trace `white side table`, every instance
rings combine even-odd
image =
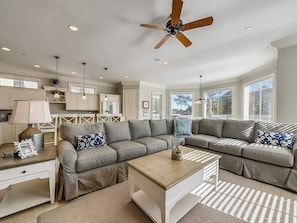
[[[0,158],[0,190],[5,189],[6,187],[6,192],[0,204],[0,218],[20,211],[46,202],[54,203],[55,197],[55,171],[56,147],[48,147],[43,151],[39,152],[37,156],[30,157],[25,159],[11,158]],[[0,150],[1,154],[5,151],[14,151],[14,145],[6,146],[1,145]]]

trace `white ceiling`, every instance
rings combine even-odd
[[[42,76],[46,73],[55,74],[55,62],[54,55],[60,55],[59,75],[78,78],[82,77],[82,67],[81,62],[86,61],[86,79],[111,83],[130,80],[139,80],[169,87],[197,85],[199,81],[199,75],[203,74],[203,82],[212,82],[235,78],[276,59],[276,50],[270,46],[271,42],[296,34],[297,20],[297,0],[210,0],[206,1],[198,0],[184,0],[181,18],[185,23],[213,15],[214,21],[211,26],[185,31],[184,34],[194,43],[186,49],[175,37],[170,38],[160,49],[152,48],[166,35],[164,31],[140,27],[141,23],[165,26],[171,12],[172,0],[4,0],[0,0],[0,47],[9,47],[11,51],[7,52],[0,50],[0,67],[8,66],[34,72],[38,69],[33,67],[35,63],[41,66],[38,70]],[[79,32],[72,32],[67,29],[68,24],[77,25]],[[245,31],[245,27],[252,27],[250,31]],[[154,61],[157,57],[161,61]],[[168,61],[167,66],[162,63]],[[104,76],[103,81],[98,78]],[[103,67],[109,68],[106,72]],[[76,74],[70,73],[76,70]],[[128,79],[123,78],[127,75]]]

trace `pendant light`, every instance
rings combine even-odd
[[[56,81],[55,87],[56,85],[56,90],[54,96],[55,99],[59,99],[60,97],[57,87],[58,87],[58,64],[59,56],[55,56],[56,60],[56,76],[55,83]]]
[[[105,95],[104,100],[104,101],[108,101],[108,99],[107,95]],[[105,72],[105,76],[106,78],[106,73],[108,68],[106,67],[104,67]]]
[[[202,77],[204,76],[200,75],[200,85],[199,89],[200,91],[200,98],[195,100],[194,103],[197,104],[201,104],[205,103],[205,98],[202,97],[202,87],[201,89],[202,81]]]
[[[86,100],[84,99],[86,99],[85,88],[85,69],[86,63],[85,62],[81,63],[83,64],[83,92],[82,99]]]

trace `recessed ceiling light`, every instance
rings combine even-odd
[[[12,51],[10,49],[5,47],[1,47],[2,50],[7,51]]]
[[[247,28],[246,26],[244,30],[247,31],[251,30],[252,28],[248,26]]]
[[[68,27],[70,30],[75,32],[78,31],[78,27],[77,27],[73,25],[68,25]]]
[[[98,78],[102,79],[105,78],[101,76]]]
[[[40,68],[40,65],[36,65],[38,64],[34,65],[35,66],[33,67]]]
[[[70,72],[73,74],[76,74],[76,72],[74,71]]]
[[[126,74],[125,78],[127,79],[128,77]]]
[[[166,65],[170,62],[167,61],[164,61],[163,64]]]

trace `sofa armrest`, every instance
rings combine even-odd
[[[58,149],[58,157],[59,161],[62,165],[64,170],[65,171],[69,173],[76,172],[76,167],[77,155],[76,151],[74,147],[69,141],[65,140],[60,140],[57,147]]]
[[[294,157],[294,169],[297,169],[297,142],[295,144],[294,142],[293,148],[293,152],[292,150]]]

